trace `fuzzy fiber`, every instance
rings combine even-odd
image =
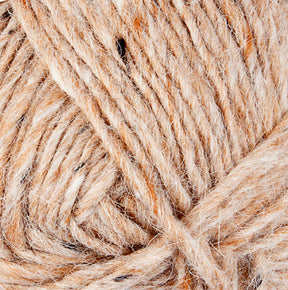
[[[288,289],[288,26],[288,0],[19,0],[6,0],[0,4],[0,289],[223,289],[255,290]]]

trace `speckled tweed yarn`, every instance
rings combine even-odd
[[[276,289],[288,289],[288,65],[288,2],[284,0],[81,0],[6,0],[0,4],[0,239],[0,289]]]

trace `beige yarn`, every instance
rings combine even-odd
[[[70,0],[9,0],[0,4],[0,111],[0,190],[1,194],[0,289],[288,289],[288,215],[287,198],[288,182],[288,2],[284,0]]]

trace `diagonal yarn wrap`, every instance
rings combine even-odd
[[[287,207],[288,171],[288,7],[287,1],[249,0],[170,0],[120,0],[9,0],[0,4],[0,194],[0,289],[268,289],[288,289],[288,211]]]

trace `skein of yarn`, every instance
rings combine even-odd
[[[288,209],[287,204],[288,170],[288,2],[284,0],[140,0],[8,0],[0,3],[0,206],[0,289],[265,289],[288,289]]]

